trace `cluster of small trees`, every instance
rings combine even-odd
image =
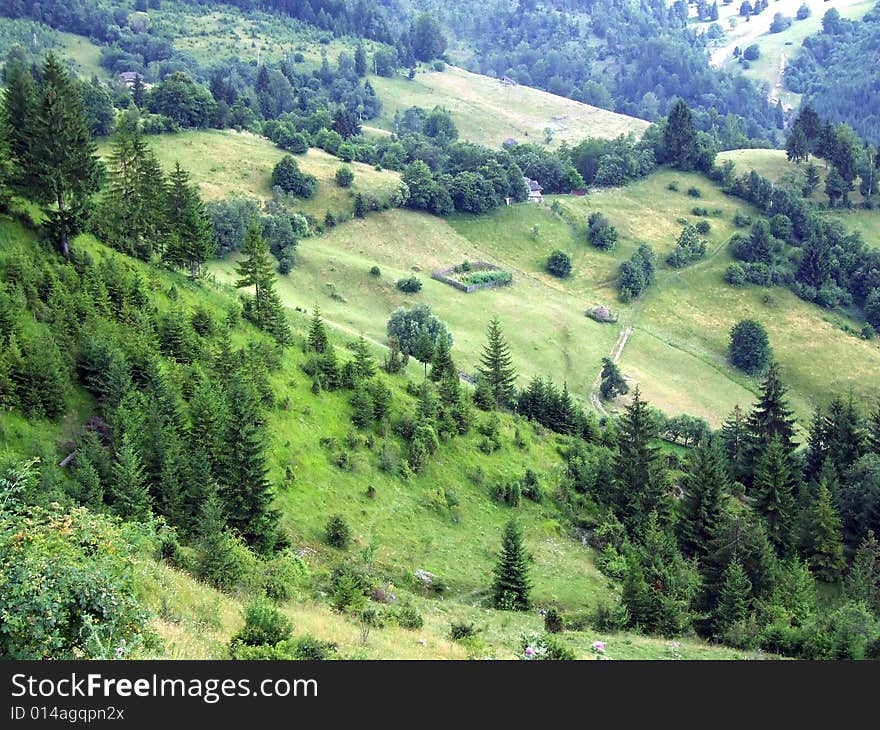
[[[589,242],[598,249],[611,252],[618,238],[618,232],[605,215],[598,211],[594,211],[588,216],[587,227],[587,234]]]
[[[876,273],[880,264],[880,253],[865,244],[858,233],[849,233],[840,222],[825,220],[815,214],[815,206],[810,201],[783,185],[776,185],[754,172],[736,178],[731,164],[716,170],[712,174],[719,180],[726,180],[725,190],[752,203],[772,218],[755,221],[749,236],[735,235],[731,241],[733,255],[744,262],[740,268],[731,267],[726,277],[732,284],[741,285],[746,281],[767,285],[773,284],[789,286],[798,296],[826,307],[858,305],[871,328],[866,330],[867,336],[880,324],[877,302],[880,302],[880,278]]]
[[[626,302],[638,297],[644,290],[653,283],[656,266],[656,257],[652,248],[647,244],[641,244],[631,258],[621,264],[618,277],[618,290],[621,301]]]
[[[697,228],[691,224],[686,224],[683,228],[679,236],[676,246],[668,256],[666,261],[672,268],[683,268],[705,256],[707,243],[705,239],[700,238]]]

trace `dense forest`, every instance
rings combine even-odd
[[[854,128],[859,135],[876,146],[880,145],[880,103],[877,92],[880,63],[880,7],[875,7],[860,21],[851,21],[841,17],[837,10],[831,9],[822,18],[822,32],[806,39],[800,52],[785,70],[785,83],[788,89],[805,95],[805,100],[821,115],[836,123],[845,122]]]

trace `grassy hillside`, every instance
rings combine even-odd
[[[242,195],[268,199],[272,197],[271,178],[273,167],[286,153],[268,140],[250,133],[231,130],[202,130],[146,137],[164,168],[170,170],[177,161],[190,172],[193,180],[198,183],[202,195],[207,201]],[[334,174],[343,163],[336,157],[313,147],[306,154],[295,157],[300,169],[318,178],[318,186],[313,198],[295,200],[293,208],[322,219],[326,211],[351,213],[357,192],[370,192],[382,200],[387,199],[397,188],[400,176],[394,171],[377,171],[371,166],[356,162],[349,164],[355,175],[353,185],[343,190],[334,181]],[[100,150],[105,157],[110,153],[110,143],[105,141]]]
[[[553,145],[565,141],[574,144],[589,136],[611,138],[630,132],[640,135],[650,124],[646,121],[619,114],[527,87],[506,85],[499,80],[472,73],[456,67],[447,67],[443,73],[422,69],[412,81],[401,75],[391,78],[371,76],[370,80],[383,103],[381,122],[389,129],[395,113],[413,106],[432,108],[437,105],[444,106],[451,112],[462,138],[495,147],[499,146],[509,137],[521,142],[544,142],[546,129],[551,130]]]
[[[522,631],[542,631],[543,620],[537,612],[514,614],[483,608],[503,524],[515,513],[523,526],[538,607],[557,605],[569,615],[581,613],[610,598],[613,589],[595,568],[592,549],[563,531],[553,498],[562,465],[556,449],[564,440],[511,416],[501,416],[501,449],[490,456],[476,448],[477,433],[442,444],[424,473],[407,480],[378,468],[379,443],[397,449],[395,437],[374,433],[374,446],[366,445],[363,433],[351,439],[349,395],[345,392],[313,394],[300,367],[306,356],[296,346],[287,350],[280,369],[271,374],[277,405],[267,414],[272,482],[282,485],[276,503],[282,514],[282,526],[309,571],[280,608],[293,620],[296,635],[308,634],[338,644],[341,656],[359,658],[466,658],[470,656],[514,658]],[[169,658],[225,658],[230,636],[240,627],[247,593],[221,593],[145,553],[134,566],[139,597],[154,614],[152,623],[164,645],[148,653]],[[412,603],[424,617],[424,626],[414,631],[393,626],[375,628],[364,642],[359,620],[330,610],[324,589],[330,569],[344,559],[366,562],[373,573],[393,585],[399,601]],[[590,658],[593,641],[606,640],[609,656],[616,659],[749,658],[750,654],[687,639],[675,642],[632,634],[610,634],[574,629],[561,638],[579,657]],[[43,453],[45,461],[55,461],[64,444],[79,431],[92,411],[90,399],[78,390],[69,394],[69,413],[57,423],[0,413],[0,430],[6,455]],[[152,304],[163,312],[175,306],[187,311],[197,303],[219,319],[231,302],[226,292],[120,257],[141,275]],[[491,501],[488,491],[498,478],[518,477],[527,466],[538,472],[545,497],[541,505],[526,501],[517,509]],[[25,250],[37,247],[33,235],[9,220],[0,220],[0,271]],[[353,529],[353,545],[345,552],[326,546],[322,531],[329,515],[341,513]],[[435,573],[448,587],[442,598],[425,595],[412,575],[418,567]],[[478,641],[467,644],[452,642],[447,635],[451,622],[472,622],[480,631]],[[75,249],[97,259],[115,255],[87,235],[76,240]],[[405,377],[387,378],[394,394],[395,410],[412,407],[413,399],[404,392]],[[336,446],[327,447],[328,439],[346,445],[353,458],[350,470],[335,466]],[[246,325],[235,331],[234,343],[261,336]],[[291,314],[297,340],[304,335],[304,320]],[[514,430],[519,429],[527,446],[514,446]],[[342,353],[349,337],[335,336],[335,343]],[[421,375],[414,366],[410,374],[417,380]]]
[[[701,176],[664,170],[626,188],[600,190],[586,197],[557,197],[567,219],[582,222],[574,227],[552,211],[553,197],[543,203],[504,207],[484,216],[458,215],[446,220],[400,209],[374,214],[300,243],[297,268],[279,284],[288,305],[308,310],[317,303],[330,321],[344,331],[384,343],[384,322],[397,306],[425,301],[452,328],[459,367],[470,371],[479,361],[487,319],[497,313],[510,340],[522,384],[535,375],[546,375],[558,382],[566,381],[573,394],[585,404],[602,357],[610,352],[624,325],[636,327],[621,358],[625,374],[639,382],[646,397],[670,413],[686,412],[709,418],[716,426],[734,406],[752,403],[758,382],[733,369],[726,360],[728,333],[737,320],[752,316],[767,325],[775,353],[782,363],[795,410],[805,420],[815,404],[851,386],[859,396],[872,394],[872,374],[880,364],[880,347],[845,333],[846,316],[809,305],[782,288],[736,290],[723,283],[723,273],[731,260],[725,245],[735,230],[731,219],[737,211],[754,212]],[[617,304],[615,280],[619,265],[644,241],[653,245],[661,261],[672,250],[683,220],[698,221],[691,211],[695,204],[721,213],[710,216],[709,258],[679,272],[661,262],[657,284],[635,303],[622,307]],[[469,259],[491,261],[514,273],[513,287],[465,294],[429,278],[432,271]],[[603,211],[620,230],[620,240],[612,253],[601,253],[587,244],[581,227],[589,212]],[[558,247],[573,256],[574,275],[559,281],[543,271],[547,255]],[[601,325],[584,316],[586,308],[605,303],[621,310],[621,323]],[[394,281],[415,271],[425,286],[418,295],[405,295],[394,288]],[[220,261],[210,267],[220,281],[231,281],[233,261]],[[686,194],[689,186],[701,189],[699,200]],[[383,274],[378,280],[367,272],[376,264]],[[842,360],[850,365],[845,371],[835,366]],[[675,181],[680,192],[667,189]]]
[[[394,626],[373,629],[364,644],[359,623],[353,619],[331,611],[325,605],[306,597],[288,602],[281,607],[294,626],[294,635],[309,635],[337,643],[340,656],[356,659],[440,659],[459,660],[471,658],[516,659],[518,651],[518,640],[521,633],[542,631],[543,622],[539,616],[487,610],[458,601],[435,601],[414,596],[410,599],[426,620],[422,629],[410,630]],[[166,565],[144,560],[141,581],[145,597],[157,615],[154,626],[166,645],[165,659],[226,659],[229,639],[242,624],[243,597],[223,594]],[[588,630],[567,632],[561,636],[562,642],[573,649],[579,658],[591,658],[593,641],[606,641],[608,657],[613,659],[660,660],[680,659],[689,660],[707,659],[714,660],[762,658],[760,654],[711,645],[692,639],[671,640],[628,633],[601,633]],[[471,622],[480,629],[478,642],[472,647],[449,639],[449,626],[453,622]]]

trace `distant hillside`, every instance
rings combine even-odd
[[[512,138],[520,142],[543,142],[549,140],[553,146],[563,141],[575,144],[588,137],[611,138],[632,132],[639,136],[649,126],[649,122],[609,111],[539,90],[472,73],[456,67],[447,67],[443,72],[427,70],[418,73],[412,82],[401,75],[394,78],[371,77],[371,82],[383,101],[382,124],[389,129],[396,112],[402,112],[412,106],[431,108],[436,105],[444,106],[451,112],[462,138],[495,147]]]

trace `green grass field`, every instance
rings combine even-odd
[[[521,142],[544,142],[546,128],[552,130],[552,145],[565,140],[574,145],[589,136],[611,138],[631,132],[640,135],[650,124],[646,121],[622,115],[524,86],[509,86],[496,79],[472,73],[456,67],[447,67],[443,73],[422,69],[411,82],[401,74],[391,79],[371,75],[370,80],[383,104],[380,125],[390,129],[396,111],[418,106],[430,109],[437,105],[447,107],[458,127],[461,138],[495,147],[499,146],[509,137]]]
[[[266,200],[272,197],[271,178],[273,167],[286,153],[268,140],[246,132],[207,130],[146,137],[164,168],[169,171],[177,161],[190,172],[206,201],[246,194]],[[302,171],[315,175],[319,182],[314,197],[307,199],[296,198],[290,207],[321,219],[328,210],[337,215],[343,213],[350,215],[354,207],[354,197],[359,192],[370,192],[383,201],[391,196],[397,188],[400,178],[398,173],[391,171],[376,171],[372,166],[355,162],[350,165],[355,175],[353,184],[347,189],[340,188],[334,181],[335,172],[343,164],[338,158],[314,147],[304,155],[294,156]],[[110,142],[104,142],[99,151],[106,157],[110,151]]]

